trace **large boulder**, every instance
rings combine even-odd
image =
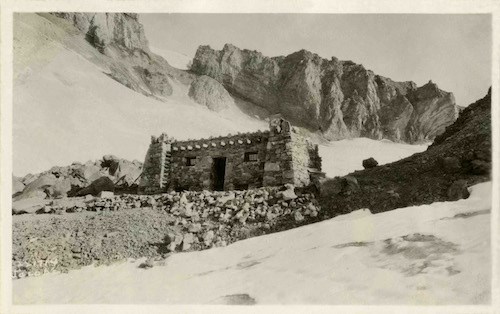
[[[71,181],[70,179],[66,177],[67,178],[58,178],[55,183],[52,187],[48,187],[47,191],[50,198],[59,197],[63,197],[67,196],[67,194],[71,189]]]
[[[49,173],[45,173],[26,186],[22,193],[15,198],[16,200],[19,199],[35,197],[36,198],[44,198],[48,197],[51,193],[51,189],[55,184],[57,180],[54,174]]]
[[[360,186],[356,178],[357,177],[351,176],[350,175],[348,176],[343,177],[343,188],[342,193],[349,195],[350,194],[358,192],[360,190]]]
[[[114,175],[118,167],[119,161],[120,159],[117,157],[113,155],[104,155],[102,159],[101,166],[101,167],[105,168],[109,168],[109,171],[110,175]]]
[[[135,183],[138,178],[142,172],[142,163],[135,160],[131,162],[127,160],[119,158],[113,155],[104,155],[101,163],[101,167],[108,170],[108,174],[115,178],[116,185],[121,185],[130,186]]]
[[[38,178],[40,174],[32,174],[30,173],[28,174],[22,178],[21,177],[21,182],[26,186],[34,181]]]
[[[35,197],[36,198],[46,198],[65,197],[72,187],[72,180],[67,176],[61,176],[57,177],[52,173],[44,173],[35,180],[26,186],[22,192],[17,194],[14,198],[16,200]]]
[[[234,100],[221,83],[214,79],[206,75],[202,75],[196,79],[191,83],[189,91],[189,95],[193,100],[202,105],[206,106],[210,110],[218,112],[228,108],[234,104]]]
[[[378,164],[378,162],[372,157],[369,158],[362,161],[362,164],[365,169],[373,168],[377,166]]]
[[[12,214],[16,215],[17,214],[34,213],[43,208],[50,200],[47,200],[41,197],[38,197],[34,196],[36,197],[31,197],[25,198],[15,201],[13,201],[12,206]]]
[[[360,190],[360,186],[357,180],[354,176],[346,176],[344,177],[336,177],[332,179],[327,179],[322,181],[319,188],[321,197],[327,197],[337,195],[348,195],[356,193]]]
[[[468,198],[470,194],[467,188],[467,181],[465,180],[455,180],[449,187],[447,191],[448,200],[451,201],[455,201],[460,199],[464,199]]]
[[[13,176],[12,177],[12,195],[15,195],[22,192],[24,190],[25,186],[25,185],[20,178]]]
[[[77,192],[77,196],[84,196],[89,194],[94,196],[98,196],[100,192],[105,191],[109,191],[114,192],[115,186],[112,180],[108,177],[102,177],[94,181],[88,186],[84,188]]]
[[[116,180],[117,185],[121,185],[130,186],[138,183],[138,178],[142,172],[142,163],[136,160],[131,162],[120,158],[116,171],[114,173]]]

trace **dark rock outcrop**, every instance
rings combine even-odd
[[[218,81],[231,93],[266,109],[272,113],[280,113],[297,125],[305,127],[313,131],[320,131],[328,139],[338,139],[350,137],[368,137],[376,139],[387,138],[392,140],[414,143],[432,140],[457,118],[458,110],[452,94],[441,90],[431,81],[418,89],[414,82],[395,82],[389,79],[375,74],[361,65],[348,61],[341,61],[333,57],[329,60],[320,57],[316,54],[303,50],[291,54],[285,57],[265,57],[260,52],[240,49],[227,43],[222,50],[218,51],[206,46],[200,46],[195,56],[191,70],[198,75],[207,75]]]
[[[99,195],[100,192],[105,191],[109,191],[114,192],[115,188],[113,181],[108,177],[103,176],[99,178],[94,181],[88,186],[82,189],[77,192],[76,196],[80,196],[91,195],[95,196]]]

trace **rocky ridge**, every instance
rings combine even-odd
[[[91,161],[84,163],[75,162],[68,166],[56,166],[46,171],[36,174],[29,174],[20,179],[13,176],[13,202],[30,198],[47,199],[58,198],[75,195],[81,190],[103,177],[109,178],[117,188],[127,189],[137,185],[137,180],[142,172],[142,163],[138,161],[130,161],[111,155],[104,155],[101,160]]]
[[[270,114],[280,113],[294,124],[318,133],[328,140],[333,140],[356,137],[385,138],[395,141],[414,143],[431,141],[456,119],[459,110],[452,93],[445,92],[430,81],[420,88],[414,82],[397,82],[378,75],[351,61],[342,61],[335,58],[325,59],[311,52],[303,50],[284,56],[269,58],[256,51],[243,50],[227,43],[221,51],[214,50],[207,46],[200,46],[194,58],[190,71],[180,70],[170,66],[166,60],[150,51],[143,27],[135,13],[40,13],[43,17],[54,23],[61,23],[61,20],[75,28],[106,60],[105,65],[107,74],[120,83],[143,94],[163,101],[173,94],[172,82],[176,81],[189,86],[189,96],[195,101],[215,111],[223,110],[234,103],[234,99],[241,99]]]
[[[194,77],[185,71],[174,68],[163,58],[151,52],[142,24],[138,20],[138,14],[132,13],[81,13],[55,12],[53,13],[40,13],[41,16],[54,23],[61,24],[61,19],[78,30],[85,40],[106,57],[106,71],[109,76],[127,87],[143,94],[161,100],[173,94],[172,79],[188,84]]]
[[[425,151],[392,163],[379,166],[370,167],[361,171],[356,171],[344,177],[338,177],[324,181],[319,188],[322,207],[328,209],[328,215],[334,216],[352,211],[361,208],[368,208],[375,213],[415,205],[428,204],[441,201],[450,201],[469,197],[467,187],[479,183],[491,180],[490,174],[492,165],[491,120],[491,88],[485,97],[470,105],[462,111],[455,123],[447,127],[441,135],[437,136],[433,144]]]
[[[332,140],[353,137],[367,137],[375,139],[387,139],[412,143],[430,141],[443,132],[446,127],[454,122],[458,114],[458,108],[452,94],[439,89],[432,81],[421,87],[412,82],[396,82],[378,75],[351,61],[341,61],[333,57],[329,60],[305,50],[296,52],[284,57],[265,57],[260,52],[241,49],[227,43],[222,50],[218,51],[206,46],[200,46],[195,55],[191,69],[196,75],[207,75],[220,82],[229,92],[258,106],[263,107],[273,113],[280,113],[297,125],[305,127],[312,131],[319,131],[328,139]]]

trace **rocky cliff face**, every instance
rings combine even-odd
[[[452,94],[441,90],[432,82],[418,88],[414,82],[394,82],[350,61],[341,61],[333,57],[329,60],[304,50],[284,56],[269,58],[256,51],[244,50],[228,44],[220,52],[207,46],[200,46],[193,61],[191,73],[171,67],[164,59],[150,52],[143,27],[139,22],[137,14],[127,13],[52,13],[41,15],[50,20],[63,19],[77,29],[93,47],[109,59],[105,73],[122,84],[145,95],[159,99],[171,96],[173,91],[171,79],[190,85],[190,97],[197,102],[217,111],[226,108],[232,97],[227,92],[267,110],[270,114],[280,113],[294,124],[322,134],[326,139],[333,140],[354,137],[385,138],[397,141],[413,143],[433,140],[435,136],[441,134],[445,128],[456,120],[459,111]]]
[[[240,49],[227,43],[222,50],[218,51],[206,46],[200,46],[195,56],[191,70],[196,74],[209,76],[220,82],[231,93],[266,109],[273,113],[280,113],[297,125],[305,127],[312,131],[319,131],[328,139],[338,139],[361,136],[377,139],[387,138],[393,140],[413,143],[431,140],[457,119],[458,110],[452,94],[441,90],[432,81],[419,88],[412,82],[395,82],[389,79],[375,74],[361,65],[348,61],[341,61],[335,58],[328,60],[310,52],[302,50],[284,57],[265,57],[260,52]]]
[[[144,95],[161,99],[172,95],[172,87],[169,79],[176,79],[182,81],[188,81],[192,78],[190,74],[172,67],[167,61],[151,52],[141,23],[139,23],[137,14],[129,13],[76,13],[59,12],[48,14],[40,14],[48,19],[61,18],[67,21],[79,30],[88,42],[109,59],[107,74],[120,83]]]
[[[119,47],[132,50],[136,49],[149,52],[148,42],[145,36],[143,26],[139,23],[137,14],[133,13],[74,13],[63,12],[52,14],[58,17],[63,18],[73,23],[73,25],[86,34],[86,39],[103,53],[113,45]]]

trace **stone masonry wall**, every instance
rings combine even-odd
[[[294,176],[294,185],[299,186],[305,186],[310,184],[309,168],[311,164],[311,160],[308,148],[309,144],[305,138],[296,133],[292,131],[291,133],[292,141],[291,149],[292,153],[292,161]]]
[[[153,137],[145,159],[144,168],[138,192],[145,194],[154,194],[174,190],[211,190],[215,189],[214,158],[226,158],[226,163],[223,190],[241,190],[266,186],[277,186],[287,184],[293,184],[298,187],[310,185],[310,170],[321,172],[321,159],[318,154],[318,148],[295,131],[289,122],[279,117],[273,117],[270,122],[270,131],[249,133],[197,140],[176,141],[163,134],[158,138]],[[254,153],[253,158],[247,161],[246,153]]]
[[[292,128],[291,137],[291,145],[293,166],[294,178],[294,186],[308,186],[311,182],[310,170],[316,173],[321,173],[321,157],[319,156],[318,145],[312,143],[304,137],[299,134]]]
[[[292,149],[291,126],[289,122],[280,118],[271,119],[270,126],[270,133],[267,145],[267,151],[264,171],[263,186],[270,186],[283,185],[289,183],[294,184],[294,178],[292,154]]]
[[[224,186],[224,190],[236,190],[261,187],[263,182],[264,164],[266,153],[266,146],[270,132],[258,132],[201,140],[176,142],[172,144],[171,184],[170,190],[209,190],[213,189],[214,178],[213,171],[213,159],[219,157],[226,157],[226,164]],[[245,161],[245,152],[253,153],[257,153],[257,161]],[[194,165],[187,165],[187,158],[194,157],[196,161]]]
[[[139,185],[139,192],[145,194],[154,194],[164,192],[166,185],[165,179],[166,175],[170,170],[170,164],[168,151],[170,150],[170,140],[164,133],[161,136],[157,138],[153,136],[145,158],[143,169],[143,171]]]

